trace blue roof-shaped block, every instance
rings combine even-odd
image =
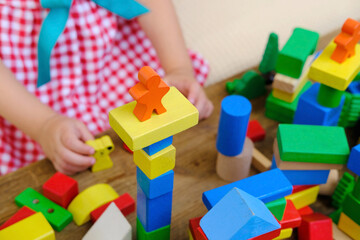
[[[280,228],[280,225],[262,201],[255,197],[237,188],[233,188],[200,220],[200,225],[209,240],[226,239],[235,239],[239,240],[252,238],[275,230]]]

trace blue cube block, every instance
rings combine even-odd
[[[357,94],[356,95],[360,94],[360,81],[353,81],[355,82],[351,82],[347,89],[347,91],[353,94]]]
[[[171,145],[173,141],[173,136],[171,136],[155,143],[144,148],[143,149],[149,156],[153,155],[162,150]]]
[[[143,173],[137,166],[137,182],[140,187],[145,194],[147,198],[152,199],[160,196],[170,192],[173,190],[174,175],[174,171],[172,170],[169,171],[152,180],[147,177],[145,173]]]
[[[359,176],[360,176],[360,144],[352,148],[347,165],[348,169],[350,170]]]
[[[242,96],[235,95],[231,95],[224,98],[221,103],[221,110],[218,131],[216,146],[218,151],[222,154],[226,156],[234,156],[238,155],[242,152],[246,136],[247,128],[250,115],[252,107],[250,101],[246,98]]]
[[[147,198],[145,194],[139,185],[137,185],[137,216],[141,223],[144,227],[146,232],[150,232],[165,226],[170,225],[171,221],[172,199],[172,191],[156,198],[152,199]]]
[[[208,239],[228,239],[245,240],[251,238],[279,229],[281,226],[262,201],[255,197],[237,188],[233,188],[200,220],[200,225]]]
[[[283,173],[285,175],[292,185],[314,185],[325,184],[327,181],[330,170],[281,170]],[[275,158],[273,156],[271,169],[277,169]]]
[[[296,124],[314,125],[331,126],[337,126],[337,125],[341,112],[345,100],[345,96],[342,96],[339,106],[335,108],[331,108],[325,107],[321,105],[317,102],[317,95],[320,87],[320,83],[315,83],[300,97],[297,108],[295,114],[293,123]]]
[[[202,198],[203,202],[209,211],[213,207],[232,189],[236,187],[254,196],[261,200],[265,203],[284,197],[291,194],[293,189],[292,185],[282,172],[278,169],[274,169],[234,182],[211,190],[204,192]]]

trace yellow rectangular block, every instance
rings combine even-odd
[[[111,126],[119,136],[126,144],[133,151],[141,149],[166,138],[172,136],[193,126],[198,123],[199,114],[197,109],[174,87],[171,87],[168,93],[163,97],[162,102],[167,111],[165,113],[158,115],[153,113],[151,118],[143,122],[140,122],[133,113],[136,103],[135,101],[112,110],[109,114],[109,122]]]
[[[341,230],[353,239],[356,240],[360,240],[360,226],[345,214],[343,213],[341,213],[340,218],[338,224],[339,229]]]
[[[320,187],[319,186],[315,186],[304,190],[290,195],[285,197],[285,199],[290,200],[292,201],[296,209],[300,209],[313,203],[316,201],[319,191]]]
[[[0,230],[0,240],[24,240],[28,239],[41,240],[55,240],[55,233],[51,226],[41,212],[38,212],[10,226]]]
[[[109,155],[114,149],[114,145],[111,139],[108,135],[105,135],[100,138],[93,140],[86,141],[86,144],[89,145],[94,148],[95,152],[93,156],[96,160],[95,164],[92,167],[92,172],[96,172],[104,170],[112,167],[113,163]]]
[[[175,163],[176,151],[174,146],[170,144],[170,146],[160,151],[155,154],[150,156],[144,151],[142,149],[134,151],[134,156],[133,156],[135,164],[144,172],[149,179],[153,179],[171,170],[175,167]]]
[[[279,236],[273,239],[273,240],[277,240],[289,238],[291,237],[293,230],[292,228],[288,228],[286,229],[282,229]]]
[[[323,51],[319,57],[314,61],[310,68],[309,75],[310,79],[321,83],[341,91],[344,91],[355,77],[360,69],[360,46],[358,43],[355,48],[356,53],[354,57],[349,58],[341,64],[335,61],[330,58],[333,52],[337,45],[332,41]]]

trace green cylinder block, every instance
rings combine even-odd
[[[323,84],[321,84],[320,87],[317,98],[318,103],[323,106],[325,107],[334,108],[339,106],[342,96],[344,92],[330,87]]]

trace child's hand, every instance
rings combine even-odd
[[[71,175],[86,169],[95,163],[95,159],[91,156],[94,152],[93,148],[85,144],[85,141],[93,139],[92,135],[84,124],[78,120],[70,118],[57,114],[47,120],[39,133],[37,140],[41,145],[47,157],[53,162],[55,169],[63,173]]]
[[[209,117],[213,110],[213,105],[211,101],[207,97],[201,85],[197,82],[192,73],[180,72],[172,72],[168,73],[164,79],[170,86],[174,86],[187,97],[190,102],[195,105],[199,112],[199,120],[205,119]]]

